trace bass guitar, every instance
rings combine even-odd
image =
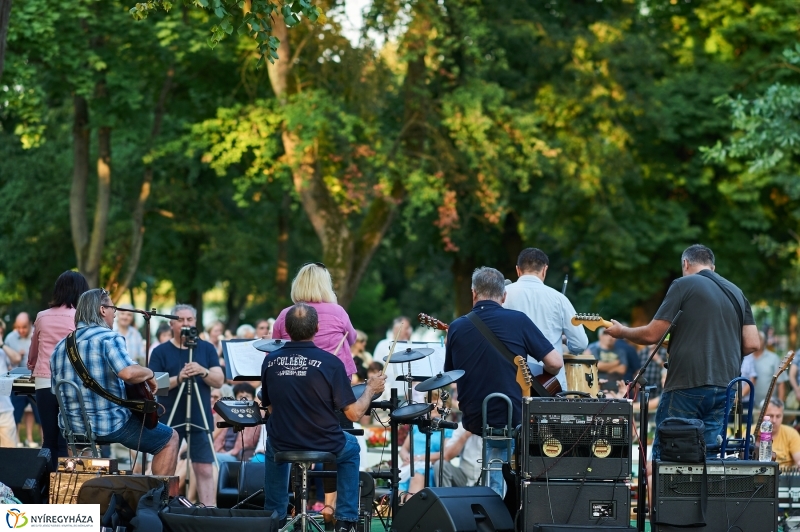
[[[532,369],[527,363],[526,358],[518,355],[514,359],[514,363],[516,367],[516,381],[522,392],[523,397],[538,396],[545,394],[536,393],[536,388],[533,384],[534,378],[547,393],[545,396],[553,396],[562,391],[561,386],[556,376],[548,373],[539,365],[534,365]],[[421,324],[430,328],[445,331],[449,330],[449,325],[424,313],[420,313],[417,318]]]
[[[764,406],[760,411],[757,423],[755,424],[754,431],[755,440],[758,441],[760,433],[760,428],[763,421],[769,400],[772,396],[774,389],[774,387],[780,374],[786,370],[792,362],[795,352],[790,350],[782,360],[773,376],[765,398],[766,398]]]

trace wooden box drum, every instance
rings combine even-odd
[[[566,380],[566,396],[570,391],[588,393],[590,397],[596,398],[600,390],[597,366],[597,360],[591,355],[584,354],[580,355],[567,354],[563,355]]]

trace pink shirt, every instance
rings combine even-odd
[[[356,332],[350,321],[348,314],[342,307],[334,303],[318,302],[320,303],[306,303],[317,310],[319,322],[319,330],[313,340],[315,345],[325,351],[333,353],[344,335],[347,335],[341,347],[336,355],[343,363],[348,377],[357,372],[351,352],[350,347],[356,340]],[[278,316],[273,326],[272,339],[290,339],[285,327],[286,314],[291,307],[286,307]]]
[[[39,312],[36,317],[27,366],[32,372],[33,377],[51,377],[50,366],[50,358],[57,344],[75,329],[74,317],[76,312],[74,308],[69,308],[62,306],[52,308]]]

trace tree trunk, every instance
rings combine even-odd
[[[150,194],[153,177],[153,168],[152,163],[148,161],[145,166],[143,178],[139,193],[133,212],[131,242],[129,253],[124,274],[119,282],[114,283],[113,292],[115,298],[131,286],[139,264],[145,231],[144,216],[146,204]],[[160,133],[161,128],[166,111],[165,103],[174,78],[174,66],[168,68],[154,112],[154,119],[150,137],[145,152],[148,155]]]
[[[89,168],[89,137],[90,139],[88,105],[82,96],[75,95],[73,99],[74,109],[73,137],[73,177],[70,195],[70,217],[71,231],[78,269],[82,272],[86,272],[86,262],[89,240],[87,214],[87,192]]]
[[[463,257],[460,255],[456,255],[451,267],[453,276],[455,300],[456,317],[465,315],[473,308],[471,288],[471,281],[472,273],[475,267],[474,262],[468,257]]]
[[[103,126],[98,129],[98,149],[97,172],[98,179],[97,200],[95,208],[93,227],[88,252],[84,266],[83,273],[90,287],[98,287],[100,283],[100,271],[107,227],[110,201],[111,179],[111,127]]]
[[[290,219],[291,195],[287,192],[284,192],[278,216],[278,230],[277,245],[278,243],[276,274],[275,280],[276,288],[276,295],[280,304],[289,299],[288,282],[289,272],[288,257]],[[280,307],[275,309],[277,311],[284,307]]]
[[[791,305],[789,308],[789,314],[787,331],[788,333],[788,349],[796,349],[798,345],[798,309],[797,305]]]
[[[4,69],[4,61],[6,48],[7,36],[11,12],[12,0],[0,0],[0,79],[1,81]]]

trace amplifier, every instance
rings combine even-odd
[[[630,484],[626,482],[606,481],[563,481],[535,482],[523,481],[522,486],[522,515],[524,532],[531,532],[549,524],[584,526],[591,527],[595,530],[602,530],[606,527],[621,527],[628,528],[630,524]]]
[[[530,397],[523,399],[520,463],[522,477],[535,480],[558,479],[593,480],[623,480],[631,477],[632,433],[633,408],[631,402],[621,399],[602,400]]]
[[[800,515],[800,468],[794,467],[788,468],[781,468],[778,480],[779,492],[778,491],[779,503],[779,508],[789,514],[795,516]]]
[[[699,532],[725,532],[731,530],[743,530],[749,532],[773,532],[778,530],[778,464],[773,462],[761,462],[745,460],[715,460],[707,460],[708,503],[705,518],[706,526],[692,528]],[[652,484],[653,508],[651,531],[656,532],[672,532],[685,531],[686,523],[700,521],[700,498],[704,464],[688,464],[654,461],[654,471]],[[655,524],[659,522],[670,524]]]

